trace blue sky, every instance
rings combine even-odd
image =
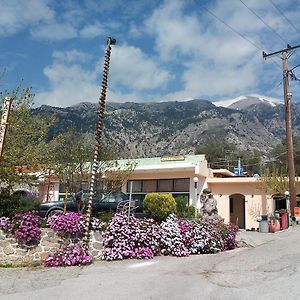
[[[262,57],[262,49],[268,53],[284,49],[289,42],[292,46],[300,44],[300,20],[299,16],[300,0],[212,0],[208,1],[202,0],[122,0],[63,0],[0,0],[0,71],[5,73],[0,77],[0,90],[11,89],[22,83],[23,87],[32,86],[37,106],[44,104],[65,107],[84,101],[97,102],[100,91],[104,55],[107,37],[111,36],[117,39],[117,43],[112,50],[107,100],[115,102],[134,101],[138,102],[198,99],[206,99],[212,101],[228,99],[248,94],[258,94],[282,99],[282,64],[280,56],[264,61]],[[295,101],[299,99],[300,85],[294,81],[289,84]],[[291,56],[289,63],[291,68],[300,63],[300,49]],[[295,68],[295,75],[300,77],[300,71]]]

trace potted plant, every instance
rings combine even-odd
[[[273,233],[279,231],[280,229],[280,225],[279,218],[277,214],[270,214],[269,217],[269,231]]]

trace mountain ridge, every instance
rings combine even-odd
[[[187,101],[178,101],[143,103],[127,102],[121,103],[107,102],[106,107],[103,136],[105,140],[113,144],[120,158],[160,156],[168,154],[193,154],[198,147],[212,140],[223,140],[234,144],[242,150],[250,151],[257,150],[266,153],[285,138],[284,105],[270,105],[264,101],[259,100],[249,105],[244,105],[240,102],[234,106],[228,107],[217,106],[208,100],[195,99]],[[33,110],[34,114],[49,116],[56,115],[55,127],[50,134],[54,136],[73,125],[78,132],[93,135],[96,127],[98,107],[97,103],[84,102],[76,105],[64,108],[58,108],[44,105]],[[293,115],[294,135],[299,137],[300,129],[300,103],[293,103]],[[249,104],[248,98],[244,100]]]

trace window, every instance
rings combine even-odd
[[[157,180],[144,180],[142,186],[142,192],[148,193],[152,192],[156,192],[157,190]]]
[[[189,192],[189,185],[190,181],[187,177],[186,179],[174,179],[174,187],[173,191],[176,192]]]
[[[162,180],[158,180],[158,187],[157,191],[160,192],[172,192],[173,190],[173,180],[171,179],[160,179]]]
[[[140,180],[135,180],[131,181],[128,181],[127,184],[127,191],[129,194],[130,190],[130,182],[132,182],[132,192],[134,193],[143,191],[142,190],[142,181]]]

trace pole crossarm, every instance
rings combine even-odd
[[[294,46],[292,47],[291,45],[287,44],[287,48],[271,53],[267,54],[267,53],[263,51],[262,54],[264,59],[268,59],[266,58],[274,56],[280,54],[281,54],[285,52],[289,52],[295,49],[300,48],[300,45]]]

